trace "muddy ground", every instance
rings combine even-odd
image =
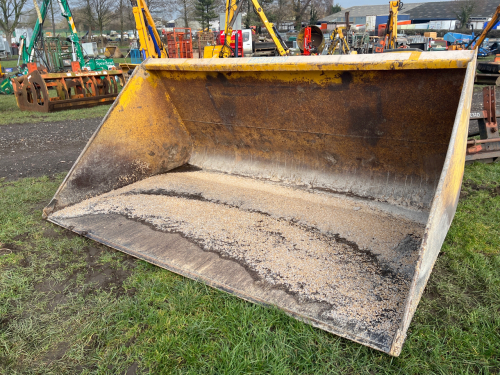
[[[6,180],[13,180],[26,177],[37,177],[45,175],[51,175],[62,172],[67,172],[71,167],[102,120],[97,118],[95,119],[88,119],[58,122],[4,125],[0,126],[0,178],[6,178]]]
[[[100,123],[101,118],[93,119],[76,120],[67,122],[58,122],[6,125],[0,126],[0,179],[13,180],[26,177],[35,177],[54,174],[68,171],[75,161]],[[76,271],[64,282],[56,283],[48,279],[34,286],[35,291],[39,294],[46,295],[50,301],[47,308],[50,313],[66,303],[70,293],[80,293],[84,299],[88,293],[94,293],[98,290],[112,291],[118,297],[125,293],[129,295],[134,294],[135,290],[124,291],[123,286],[124,280],[128,278],[136,264],[136,258],[125,256],[126,269],[122,270],[96,263],[103,251],[114,251],[96,243],[96,246],[85,247],[83,255],[86,260],[87,265],[86,269]],[[11,252],[22,253],[26,254],[19,265],[23,267],[29,267],[32,261],[28,251],[23,246],[0,243],[0,256]],[[61,360],[69,346],[63,342],[43,356],[42,362],[51,362]],[[68,231],[60,233],[50,228],[44,232],[44,237],[56,240],[64,237],[71,238],[77,235]],[[14,323],[17,318],[8,316],[0,321],[0,330],[7,329],[11,319]],[[66,264],[54,263],[48,267],[51,271],[56,272],[66,268]],[[86,287],[83,291],[76,284],[76,278],[82,273]],[[138,366],[135,362],[128,369],[126,374],[131,375],[136,374]],[[18,236],[18,240],[29,243],[27,234]],[[77,374],[81,372],[86,368],[77,366],[75,370]],[[41,202],[42,207],[49,202]],[[0,374],[3,367],[0,362]]]
[[[82,252],[70,247],[64,250],[66,261],[76,260],[83,256],[85,260],[85,267],[77,268],[63,280],[58,282],[49,277],[34,285],[35,300],[44,299],[48,301],[43,313],[52,313],[57,312],[61,318],[70,303],[76,298],[84,298],[99,291],[110,292],[116,298],[125,295],[132,297],[136,293],[136,288],[123,289],[123,282],[132,274],[137,263],[137,259],[125,254],[121,258],[120,268],[113,267],[109,264],[99,262],[100,257],[106,252],[113,252],[114,250],[98,244],[84,247]],[[24,245],[17,245],[13,243],[0,244],[0,256],[9,253],[25,254],[18,265],[23,268],[32,268],[37,261],[34,257],[34,253],[29,249],[37,244],[31,241],[29,233],[25,233],[15,237],[15,241],[22,241]],[[44,365],[56,362],[62,362],[72,343],[71,338],[59,337],[60,342],[56,344],[47,352],[42,355],[39,360]],[[43,237],[57,241],[64,238],[70,240],[78,235],[69,231],[59,232],[50,227],[43,232]],[[6,315],[0,318],[0,332],[9,330],[9,325],[14,324],[23,317],[29,316],[30,312],[23,312],[24,316]],[[43,267],[51,273],[60,273],[66,271],[69,263],[56,261]],[[96,371],[98,367],[85,365],[87,366],[78,365],[72,368],[69,373],[81,373],[85,371]],[[84,351],[91,353],[100,343],[93,339],[85,346]],[[135,362],[127,368],[126,375],[135,375],[139,365]],[[42,251],[36,253],[37,257],[44,259],[50,256],[49,252]],[[6,364],[0,355],[0,375]],[[115,373],[113,367],[107,366],[111,373]],[[19,370],[27,369],[20,364]]]

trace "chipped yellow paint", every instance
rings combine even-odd
[[[158,59],[145,61],[145,69],[151,71],[157,70],[188,71],[200,72],[205,71],[233,72],[238,71],[256,71],[260,72],[281,71],[285,72],[296,71],[304,72],[317,71],[388,70],[431,69],[462,69],[471,61],[474,55],[474,51],[454,51],[450,52],[419,52],[417,56],[414,52],[390,53],[369,55],[319,56],[260,57],[233,59]]]
[[[72,32],[76,34],[77,32],[74,22],[72,17],[71,16],[68,18],[68,22],[69,22],[71,26]]]

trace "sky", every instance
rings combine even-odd
[[[334,1],[335,4],[339,4],[344,8],[361,5],[382,5],[387,3],[388,5],[388,0],[334,0]],[[403,3],[414,3],[433,2],[440,1],[438,0],[405,0],[407,1],[403,1]]]

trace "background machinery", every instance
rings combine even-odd
[[[373,52],[377,53],[381,53],[387,50],[394,50],[398,48],[397,41],[397,35],[398,13],[403,7],[403,2],[398,0],[396,1],[389,1],[390,10],[387,25],[385,29],[385,37],[379,41],[373,48]]]
[[[350,54],[351,52],[349,45],[347,41],[347,36],[343,32],[344,28],[340,27],[336,27],[330,36],[330,43],[328,49],[328,54],[331,55],[335,54],[335,52],[338,48],[339,54]]]
[[[139,39],[139,52],[142,60],[149,58],[169,58],[168,53],[156,28],[154,21],[145,1],[143,0],[131,0],[131,3]],[[133,63],[120,63],[119,65],[122,71],[126,72],[126,78],[131,75],[133,71],[139,64]]]
[[[140,52],[143,60],[150,58],[167,58],[168,56],[167,50],[163,44],[160,36],[157,30],[153,19],[145,1],[143,0],[132,0],[131,3],[139,39],[140,47]]]
[[[317,55],[321,54],[325,46],[324,36],[322,31],[319,27],[310,25],[305,27],[300,30],[297,36],[297,45],[302,55],[308,56],[309,55]]]
[[[27,110],[43,112],[49,112],[63,109],[88,107],[112,102],[119,93],[120,87],[124,85],[122,70],[117,70],[112,59],[84,58],[77,32],[67,0],[58,0],[62,15],[67,21],[70,28],[66,56],[70,63],[71,71],[67,73],[63,62],[64,58],[61,46],[61,41],[57,38],[44,38],[42,34],[42,28],[47,12],[51,0],[44,0],[40,9],[36,6],[38,16],[34,29],[34,33],[29,45],[26,45],[26,38],[22,35],[20,39],[19,55],[20,71],[24,75],[11,79],[18,106],[21,110]]]
[[[238,4],[236,0],[226,0],[226,10],[224,34],[224,42],[216,46],[209,46],[205,47],[204,57],[211,58],[215,57],[224,58],[235,56],[236,57],[235,51],[239,49],[238,43],[240,42],[240,37],[233,38],[233,29],[234,23],[244,1],[240,0]],[[255,11],[257,13],[273,41],[276,46],[277,55],[284,56],[289,55],[289,49],[276,28],[273,23],[269,22],[262,8],[257,0],[251,0]],[[230,46],[233,42],[234,47]]]

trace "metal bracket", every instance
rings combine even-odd
[[[469,140],[467,143],[467,148],[466,161],[470,162],[476,160],[493,161],[500,157],[500,139],[496,114],[496,95],[495,86],[488,86],[483,89],[483,118],[478,119],[479,123],[478,122],[480,133],[480,140]]]

